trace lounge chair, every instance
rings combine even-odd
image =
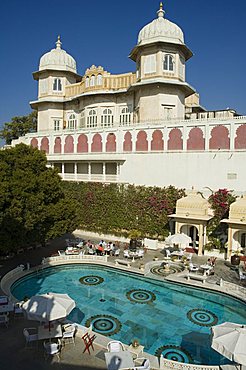
[[[26,340],[26,347],[30,345],[32,345],[33,342],[37,342],[35,343],[38,344],[38,339],[39,341],[37,329],[35,328],[24,328],[23,330],[23,334]]]
[[[123,351],[125,350],[124,346],[122,342],[118,341],[114,340],[116,341],[111,341],[107,344],[107,348],[108,352],[118,352]]]

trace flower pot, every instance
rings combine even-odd
[[[231,258],[231,264],[237,266],[240,264],[240,256],[238,255],[232,255]]]

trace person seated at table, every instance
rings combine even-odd
[[[108,244],[105,249],[105,253],[108,255],[110,255],[111,251],[111,249],[110,244]]]
[[[92,244],[90,244],[88,250],[88,254],[93,255],[95,254],[95,252]]]
[[[207,265],[212,266],[212,263],[211,258],[208,258],[207,263]]]
[[[244,262],[244,267],[243,265],[245,272],[246,270],[246,260],[244,260],[243,264]]]
[[[98,245],[96,249],[96,253],[97,255],[101,255],[101,256],[105,254],[104,249],[102,245]]]
[[[111,243],[111,247],[110,245],[111,251],[110,253],[113,257],[115,255],[116,247],[117,246],[113,243]]]
[[[211,257],[211,264],[214,268],[217,258],[217,257]]]

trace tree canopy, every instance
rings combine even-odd
[[[20,144],[15,147],[0,150],[0,250],[4,251],[9,251],[36,243],[44,243],[47,239],[60,236],[67,232],[72,232],[77,226],[76,202],[68,197],[62,189],[62,182],[56,170],[47,167],[47,162],[45,154],[36,149],[24,144]]]
[[[21,136],[23,136],[28,133],[37,131],[37,111],[32,111],[29,115],[23,116],[17,116],[12,118],[10,123],[8,122],[4,123],[3,128],[0,132],[0,138],[4,139],[7,145],[11,144],[12,140],[17,139]]]

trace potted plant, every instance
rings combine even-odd
[[[234,266],[238,266],[240,263],[240,252],[239,248],[238,248],[231,257],[231,264]]]

